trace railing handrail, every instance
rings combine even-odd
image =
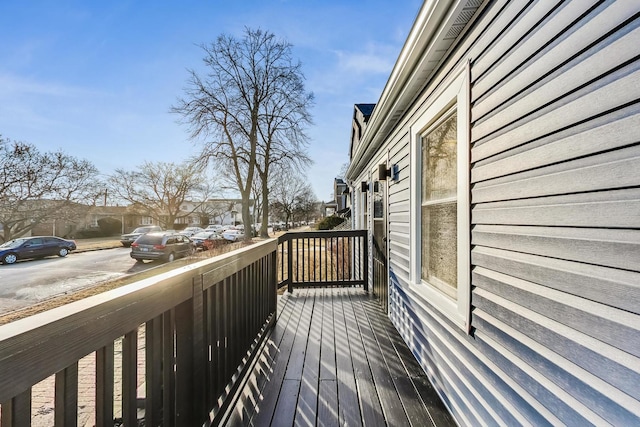
[[[98,350],[149,321],[193,298],[197,291],[211,287],[265,257],[272,255],[274,260],[277,243],[275,238],[219,256],[198,262],[56,308],[0,326],[0,402],[5,403],[44,379],[65,369],[87,355]]]
[[[278,287],[287,286],[290,293],[296,286],[362,286],[368,291],[368,230],[312,230],[308,231],[287,232],[278,237],[278,264],[280,268],[280,277],[278,281]],[[317,244],[316,239],[320,239],[320,245]]]
[[[367,237],[367,229],[357,229],[355,230],[315,230],[309,231],[287,232],[279,236],[278,237],[278,244],[300,237],[318,238],[335,237],[343,237],[358,236]]]

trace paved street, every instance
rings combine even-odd
[[[67,294],[96,285],[100,283],[152,268],[161,264],[157,263],[138,263],[129,256],[129,249],[121,247],[112,249],[72,253],[65,258],[51,257],[39,260],[25,261],[10,265],[0,265],[0,314],[22,308],[56,296]]]

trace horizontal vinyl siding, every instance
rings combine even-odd
[[[493,40],[480,38],[475,48],[483,52],[472,60],[471,196],[472,200],[472,325],[475,347],[506,372],[521,387],[563,423],[571,425],[597,424],[630,425],[640,423],[640,164],[639,110],[640,92],[640,18],[640,3],[623,1],[587,2],[512,2],[506,9],[522,8],[516,19]]]
[[[637,263],[640,258],[640,230],[585,228],[519,226],[499,225],[476,225],[472,232],[472,241],[473,245],[531,254],[588,264],[621,269],[627,269]],[[640,315],[640,297],[636,296],[628,305],[627,309]],[[621,297],[626,298],[632,298],[637,291],[636,287],[632,287]],[[636,274],[630,274],[633,279]]]
[[[526,424],[540,426],[558,424],[558,420],[512,379],[509,374],[478,350],[476,341],[463,334],[451,334],[457,327],[440,316],[437,311],[406,287],[397,286],[392,288],[392,299],[394,306],[402,308],[397,310],[399,314],[393,320],[400,331],[405,336],[418,360],[422,362],[425,370],[449,407],[463,425],[474,425],[487,424],[489,419],[500,425],[511,425]],[[497,420],[495,416],[488,418],[476,418],[478,414],[469,410],[481,404],[492,408],[492,414],[500,416]],[[460,389],[455,383],[471,381],[474,387],[466,390],[466,395],[460,395]],[[446,375],[442,375],[442,364],[446,366]],[[478,396],[483,396],[481,402]]]
[[[409,281],[411,267],[410,250],[410,231],[409,223],[410,213],[410,190],[409,185],[410,181],[409,140],[408,135],[405,135],[389,147],[389,166],[398,165],[399,175],[398,181],[388,178],[389,187],[388,204],[388,231],[389,269],[396,276],[396,280]]]
[[[460,62],[471,59],[471,199],[472,329],[469,335],[443,316],[410,281],[411,270],[419,260],[411,259],[410,200],[410,150],[407,137],[385,147],[392,163],[400,167],[400,182],[389,181],[389,257],[392,319],[461,425],[640,425],[640,132],[640,1],[492,1],[451,56]],[[428,106],[429,91],[441,82],[431,84],[402,123],[407,129]],[[447,63],[439,76],[444,76],[458,64]]]

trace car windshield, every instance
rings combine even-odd
[[[152,229],[149,227],[138,227],[131,233],[146,233],[150,231]]]
[[[0,245],[0,248],[15,248],[20,246],[28,239],[14,239],[9,241],[8,241]]]
[[[145,234],[137,239],[135,243],[146,245],[157,245],[162,244],[163,236],[161,235],[153,235]]]
[[[215,234],[213,234],[209,232],[198,232],[200,233],[196,233],[192,238],[196,238],[196,239],[200,238],[201,239],[207,239],[214,235]]]

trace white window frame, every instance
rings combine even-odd
[[[411,185],[411,229],[415,230],[411,237],[411,254],[412,266],[410,288],[447,318],[464,330],[469,332],[470,322],[471,282],[470,277],[470,164],[470,106],[469,65],[465,64],[456,69],[432,95],[427,101],[426,108],[412,125],[410,130],[412,168]],[[421,276],[421,243],[422,169],[421,152],[422,140],[428,131],[444,114],[448,114],[455,105],[457,114],[457,274],[458,280],[455,298],[423,280]]]
[[[368,229],[368,223],[369,209],[368,211],[369,194],[368,183],[365,191],[360,190],[360,207],[361,205],[360,228],[363,229]]]

